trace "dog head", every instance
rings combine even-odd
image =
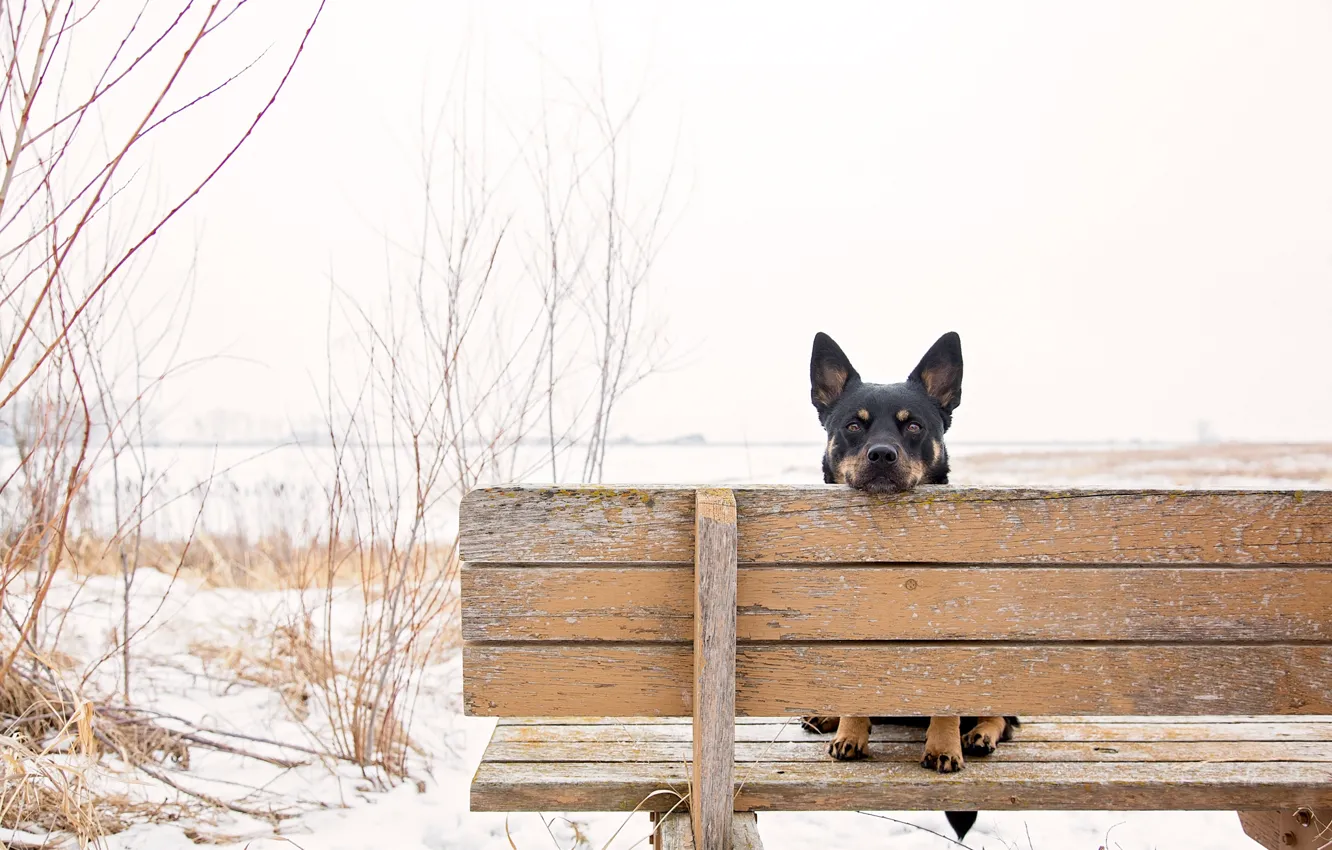
[[[811,398],[828,436],[823,462],[825,483],[839,483],[870,492],[903,492],[921,484],[946,484],[949,467],[943,437],[960,402],[963,365],[959,335],[949,332],[938,339],[903,383],[875,384],[863,381],[842,350],[827,334],[816,334],[811,361]]]

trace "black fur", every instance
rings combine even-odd
[[[939,338],[902,383],[884,384],[865,383],[838,344],[824,332],[815,335],[810,365],[811,399],[828,436],[822,464],[825,483],[840,483],[871,492],[902,492],[923,484],[948,484],[949,464],[943,437],[961,400],[963,364],[959,335],[949,332]],[[948,812],[944,813],[961,840],[977,820],[977,812]],[[801,721],[808,732],[836,731],[837,717],[806,717]],[[870,723],[899,723],[926,726],[929,717],[899,718],[874,717]],[[1007,716],[1001,740],[1007,741],[1019,723],[1018,717]],[[977,717],[962,717],[962,735],[976,725]],[[973,755],[985,755],[989,749],[973,751]]]
[[[823,461],[824,483],[842,483],[871,492],[901,492],[922,484],[947,484],[949,465],[943,438],[961,398],[962,359],[959,335],[946,333],[931,348],[904,382],[891,384],[864,383],[838,344],[821,332],[815,336],[811,361],[811,398],[829,438]],[[897,452],[896,461],[875,463],[870,461],[874,448]]]

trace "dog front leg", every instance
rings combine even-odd
[[[1001,716],[984,716],[978,718],[974,727],[966,733],[962,740],[963,749],[967,754],[978,755],[987,755],[994,752],[1000,742],[1004,740],[1008,724],[1006,719]]]
[[[931,717],[927,733],[925,752],[921,766],[943,773],[949,773],[961,770],[965,765],[962,749],[960,729],[961,717]]]
[[[841,716],[838,720],[837,732],[828,749],[829,755],[838,760],[851,760],[866,757],[871,722],[868,717]]]

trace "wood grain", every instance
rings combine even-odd
[[[974,758],[960,774],[940,775],[911,764],[876,761],[837,763],[765,763],[747,767],[735,805],[737,810],[937,810],[944,809],[1027,810],[1190,810],[1327,808],[1332,805],[1332,763],[1003,763]],[[687,793],[687,768],[684,764],[656,763],[494,763],[482,761],[472,786],[471,805],[473,811],[630,811],[640,804],[655,810],[668,809],[675,799],[665,795],[649,798],[650,793],[664,789]]]
[[[1209,568],[900,566],[885,567],[841,564],[742,568],[738,573],[738,640],[939,640],[1160,641],[1327,641],[1332,638],[1332,569],[1275,567]],[[686,641],[693,637],[692,574],[687,567],[468,567],[462,572],[462,627],[465,640],[533,640]]]
[[[682,487],[621,488],[586,486],[517,486],[474,489],[463,497],[459,512],[459,541],[461,558],[468,563],[493,562],[533,563],[552,562],[622,562],[691,564],[693,560],[695,488]]]
[[[693,570],[689,567],[482,567],[465,564],[461,576],[463,639],[473,641],[520,640],[688,641],[693,639]]]
[[[734,735],[736,663],[736,508],[734,498],[728,489],[698,490],[696,497],[696,532],[694,594],[693,688],[694,692],[691,813],[695,843],[703,850],[732,850],[732,797],[734,785]]]
[[[894,563],[1263,564],[1332,565],[1332,491],[1132,491],[925,487],[904,494],[877,495],[826,486],[735,488],[739,525],[738,555],[741,563],[876,562]],[[686,488],[510,487],[474,490],[464,498],[459,519],[462,557],[470,563],[691,563],[693,555],[693,491]]]
[[[695,846],[691,821],[689,813],[676,812],[664,816],[658,826],[659,843],[653,845],[659,850],[694,850]],[[730,815],[731,823],[731,836],[733,850],[763,850],[758,832],[756,815],[751,812],[735,812]]]
[[[1091,742],[1098,745],[1125,743],[1263,742],[1323,744],[1332,742],[1332,719],[1320,718],[1315,722],[1272,723],[1238,718],[1225,722],[1194,723],[1190,717],[1131,724],[1087,722],[1075,717],[1067,717],[1058,722],[1023,722],[1017,744]],[[635,743],[690,742],[691,732],[688,723],[670,724],[605,723],[568,725],[553,723],[511,725],[502,718],[494,733],[492,747],[505,743]],[[736,725],[736,745],[820,741],[827,737],[804,732],[795,719],[758,723],[745,723],[742,718]],[[870,734],[871,747],[881,742],[918,744],[924,741],[924,727],[875,723]]]
[[[463,646],[463,693],[465,714],[479,716],[550,716],[595,714],[686,717],[692,714],[693,698],[692,680],[693,660],[690,645],[663,644],[650,647],[621,644],[468,644]]]
[[[692,719],[683,717],[623,717],[571,716],[561,717],[503,717],[496,720],[497,726],[607,725],[636,725],[659,726],[690,723]],[[1307,725],[1332,722],[1332,716],[1286,715],[1190,715],[1170,718],[1169,724],[1244,725],[1281,723]],[[1089,722],[1109,724],[1153,724],[1161,719],[1150,715],[1127,715],[1084,715],[1072,716],[1050,715],[1024,715],[1023,720],[1024,726],[1035,723],[1039,725],[1070,723],[1085,724]],[[736,725],[767,725],[792,722],[792,718],[747,717],[736,717]],[[899,721],[880,719],[879,723],[894,724]]]
[[[1242,827],[1248,836],[1269,850],[1326,850],[1330,837],[1327,831],[1327,825],[1332,823],[1332,810],[1313,810],[1306,808],[1296,811],[1240,811],[1239,816]]]
[[[656,826],[654,846],[657,850],[695,850],[695,846],[691,816],[688,811],[677,811],[663,816]]]
[[[758,830],[757,817],[753,812],[736,812],[733,818],[733,836],[734,850],[762,850],[762,844]]]
[[[1000,746],[986,761],[1035,763],[1080,762],[1332,762],[1332,742],[1283,741],[1231,742],[1109,742],[1102,741],[1040,742],[1022,741]],[[659,762],[678,763],[692,761],[693,751],[689,742],[595,740],[590,742],[494,742],[486,752],[487,762]],[[735,744],[735,762],[740,765],[764,762],[827,762],[828,736],[810,736],[805,740],[742,742]],[[871,742],[869,758],[876,761],[918,764],[921,758],[920,742]]]
[[[736,712],[748,716],[819,714],[879,715],[1102,714],[1332,714],[1332,646],[1300,644],[1227,645],[1179,644],[827,643],[741,644],[736,659]],[[469,644],[464,647],[464,702],[468,713],[498,716],[580,714],[678,716],[692,714],[692,657],[687,644]]]

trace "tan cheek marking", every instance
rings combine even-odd
[[[863,421],[868,422],[870,418],[868,411],[864,409],[860,409],[857,413],[858,418]]]
[[[896,417],[897,421],[901,422],[905,422],[910,419],[911,415],[909,411],[904,409],[897,412]]]
[[[917,486],[925,477],[926,465],[922,460],[914,459],[909,463],[908,467],[910,475],[911,487]]]
[[[931,463],[937,461],[942,451],[942,443],[936,439],[931,441],[930,445],[931,449]]]
[[[857,456],[845,458],[839,462],[835,470],[836,483],[851,485],[856,479],[861,470],[862,464]]]

